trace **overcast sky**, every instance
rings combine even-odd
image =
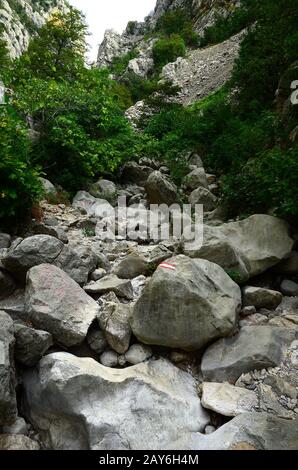
[[[119,32],[123,32],[129,20],[135,20],[142,21],[154,8],[157,0],[68,0],[72,5],[83,11],[86,16],[87,22],[89,26],[89,30],[92,35],[87,39],[90,44],[90,50],[88,55],[91,60],[95,60],[97,56],[97,49],[103,38],[105,29],[113,29]]]

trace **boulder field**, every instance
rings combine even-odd
[[[296,236],[284,221],[266,214],[257,214],[243,220],[225,221],[213,191],[214,175],[206,175],[201,158],[192,154],[190,166],[183,188],[190,201],[205,201],[200,197],[210,191],[212,204],[205,208],[203,242],[170,236],[166,239],[152,239],[140,227],[151,215],[150,203],[179,203],[182,193],[169,179],[166,168],[154,160],[126,163],[119,182],[100,180],[75,196],[72,205],[41,203],[43,220],[33,222],[20,237],[0,233],[0,449],[112,450],[165,449],[213,450],[218,449],[297,449],[298,409],[298,303],[295,280],[298,273]],[[121,217],[117,207],[118,196],[127,198],[129,222]],[[114,238],[108,232],[102,238],[102,230],[109,227],[115,214],[120,216],[116,219]],[[138,231],[135,238],[130,237],[133,227]]]

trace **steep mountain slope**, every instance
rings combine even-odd
[[[238,7],[240,2],[236,0],[231,1],[215,0],[157,0],[155,8],[151,15],[147,16],[143,23],[133,22],[129,22],[125,31],[122,35],[111,30],[107,30],[103,41],[99,48],[97,63],[99,67],[111,64],[113,58],[127,53],[137,47],[140,51],[140,56],[150,55],[153,43],[148,40],[147,35],[153,32],[162,16],[169,11],[180,9],[184,9],[189,13],[193,23],[195,31],[200,35],[203,33],[205,28],[213,24],[218,16],[224,17]]]
[[[0,23],[3,27],[3,38],[6,40],[10,54],[12,58],[18,57],[28,46],[30,39],[43,24],[50,13],[55,9],[65,9],[68,3],[64,0],[0,0]]]

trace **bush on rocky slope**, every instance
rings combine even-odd
[[[173,35],[168,38],[164,38],[160,39],[154,44],[153,49],[153,57],[156,68],[160,68],[170,62],[174,62],[178,57],[182,57],[186,54],[186,49],[184,40],[178,35]]]
[[[184,174],[184,163],[181,154],[187,150],[197,150],[204,158],[204,162],[210,171],[222,176],[222,192],[223,200],[232,216],[266,211],[274,208],[282,216],[297,218],[298,214],[296,189],[298,182],[298,173],[296,164],[297,140],[290,136],[297,124],[297,114],[290,102],[291,82],[286,73],[294,60],[297,48],[292,46],[297,42],[296,24],[298,20],[295,2],[274,2],[267,0],[261,2],[257,0],[243,5],[258,24],[248,32],[241,45],[240,54],[235,66],[231,82],[227,87],[204,100],[187,108],[175,106],[152,117],[147,124],[145,130],[159,141],[158,147],[161,154],[169,163],[174,177],[179,181]],[[279,106],[283,110],[278,112],[275,100],[275,91],[281,87],[278,97]],[[296,68],[292,66],[291,80],[295,80]],[[228,35],[232,31],[221,31]],[[217,26],[220,31],[220,22]]]
[[[190,15],[189,11],[181,8],[168,11],[161,17],[157,23],[156,27],[155,32],[160,35],[164,35],[169,38],[172,35],[180,35],[184,41],[186,45],[194,47],[198,45],[198,36],[195,31],[193,25]]]

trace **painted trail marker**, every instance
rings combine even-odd
[[[176,266],[172,264],[165,262],[164,262],[160,264],[159,267],[165,269],[166,269],[174,271],[176,270]]]

